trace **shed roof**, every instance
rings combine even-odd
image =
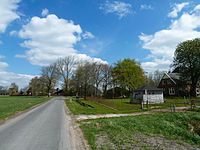
[[[146,86],[143,86],[139,88],[138,88],[135,90],[133,91],[143,91],[147,90],[152,91],[163,91],[163,89],[157,88],[153,86],[148,85],[144,85]]]

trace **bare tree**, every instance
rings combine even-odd
[[[0,95],[6,95],[10,92],[8,92],[8,87],[0,86]]]
[[[76,95],[80,96],[84,93],[82,92],[83,90],[83,82],[84,84],[83,80],[84,82],[83,77],[83,66],[81,65],[79,65],[76,69],[72,77],[72,82],[71,83],[73,84],[71,84],[74,88],[76,92]]]
[[[151,85],[157,87],[161,80],[164,74],[164,71],[161,71],[157,70],[153,73],[149,73],[146,78],[147,78],[146,82],[148,82],[145,84]]]
[[[95,96],[99,95],[97,93],[97,92],[99,88],[99,86],[102,82],[104,77],[103,70],[103,64],[96,63],[92,63],[94,64],[91,64],[91,77],[93,78],[95,86]]]
[[[44,84],[46,88],[48,94],[48,98],[49,96],[50,92],[55,86],[59,78],[59,74],[57,68],[57,64],[55,63],[53,64],[52,64],[48,66],[42,68],[42,77],[44,80]]]
[[[111,85],[112,81],[111,70],[112,70],[112,66],[107,65],[109,64],[104,64],[102,68],[103,76],[103,91],[104,97],[106,95],[108,86]]]
[[[57,64],[58,70],[63,79],[66,92],[68,92],[69,86],[70,77],[72,77],[72,74],[73,70],[75,67],[77,63],[77,61],[74,56],[70,55],[71,56],[68,56],[63,59],[59,59],[57,62]]]

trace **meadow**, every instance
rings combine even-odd
[[[0,96],[0,120],[3,120],[15,114],[16,112],[23,111],[33,106],[46,101],[50,99],[49,98],[41,97],[24,96]]]
[[[119,150],[124,149],[163,149],[167,148],[176,149],[195,149],[200,146],[200,128],[199,124],[200,120],[200,116],[198,112],[185,112],[183,113],[172,113],[154,114],[135,116],[123,117],[111,118],[107,118],[91,120],[86,120],[79,122],[82,130],[91,147],[92,150],[103,149],[115,149]]]

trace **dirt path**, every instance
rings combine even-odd
[[[78,121],[82,120],[91,119],[106,118],[114,117],[129,116],[134,116],[148,114],[152,114],[166,112],[171,112],[172,110],[168,108],[164,108],[162,109],[157,109],[144,112],[138,112],[126,114],[107,114],[91,115],[76,115],[75,114],[74,119]],[[181,112],[186,110],[186,109],[190,108],[189,106],[187,107],[176,107],[176,112]]]

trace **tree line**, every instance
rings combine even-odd
[[[56,91],[55,87],[60,85],[60,87],[66,95],[75,95],[80,96],[85,98],[88,96],[102,96],[106,97],[108,90],[118,87],[132,93],[133,89],[145,84],[145,76],[144,72],[139,63],[138,63],[133,59],[127,59],[121,60],[117,62],[112,66],[106,63],[95,62],[81,61],[73,56],[68,56],[58,60],[54,63],[48,66],[42,67],[41,72],[41,77],[34,77],[31,81],[29,86],[31,90],[32,95],[43,95],[47,94],[48,95],[51,93],[55,93]]]

